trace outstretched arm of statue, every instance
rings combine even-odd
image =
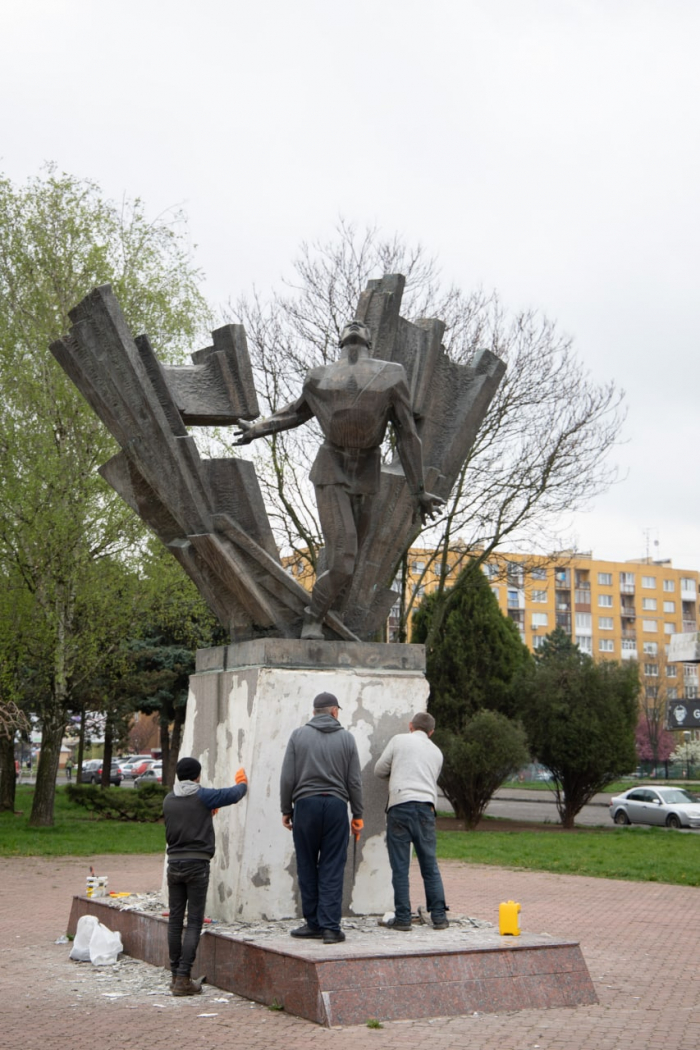
[[[252,423],[241,419],[238,424],[241,429],[234,432],[234,436],[238,439],[233,442],[237,445],[245,445],[260,437],[285,430],[294,428],[308,421],[313,415],[302,394],[298,400],[286,406],[267,418]]]

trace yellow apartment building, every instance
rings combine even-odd
[[[662,697],[669,700],[698,697],[698,665],[674,665],[665,660],[671,634],[698,630],[698,607],[699,571],[674,568],[671,561],[635,560],[620,562],[593,559],[592,554],[568,551],[543,557],[521,554],[493,553],[482,566],[503,613],[515,623],[525,644],[533,651],[559,625],[582,650],[596,659],[638,660],[648,698]],[[438,586],[437,564],[431,564],[431,551],[413,548],[409,553],[409,589],[416,592],[416,606],[423,593],[429,593]],[[464,563],[464,554],[456,551],[448,559],[447,585]],[[388,625],[388,641],[396,640],[398,625],[398,607],[393,608]]]

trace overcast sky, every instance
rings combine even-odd
[[[264,293],[286,273],[301,241],[330,237],[339,216],[420,242],[441,259],[444,279],[465,289],[496,288],[509,308],[536,307],[559,322],[596,380],[614,379],[628,392],[625,443],[614,454],[626,479],[572,521],[568,536],[598,558],[664,557],[680,567],[700,570],[699,385],[700,140],[700,3],[696,0],[263,0],[124,0],[116,5],[88,0],[3,0],[0,39],[0,169],[17,183],[37,174],[46,160],[75,175],[94,178],[110,197],[141,196],[152,215],[177,204],[186,209],[210,301],[218,305],[256,286]]]

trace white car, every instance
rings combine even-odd
[[[622,794],[611,799],[610,808],[610,815],[615,824],[621,825],[632,824],[644,824],[665,826],[671,828],[679,828],[683,827],[700,828],[700,800],[686,789],[675,787],[635,787]]]

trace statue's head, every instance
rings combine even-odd
[[[372,344],[370,329],[362,321],[355,319],[344,326],[340,336],[339,346],[342,348],[347,345],[353,343],[361,344],[370,349]]]

